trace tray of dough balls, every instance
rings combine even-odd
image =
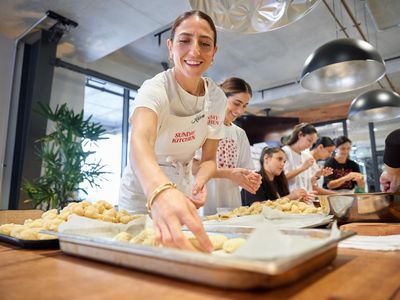
[[[127,224],[112,224],[76,216],[72,216],[67,223],[60,225],[58,235],[61,250],[68,254],[116,265],[184,280],[223,288],[244,289],[263,287],[269,288],[288,284],[328,264],[335,259],[338,242],[352,235],[352,233],[340,231],[334,225],[331,230],[323,229],[278,229],[269,223],[263,223],[255,228],[228,226],[207,227],[207,233],[214,247],[214,252],[210,253],[169,248],[163,246],[156,242],[151,220],[148,216],[134,220]],[[197,240],[191,233],[184,230],[184,233],[196,249],[199,245]]]
[[[260,202],[255,202],[250,206],[242,206],[226,212],[204,217],[203,223],[206,225],[215,225],[219,224],[224,225],[234,225],[251,226],[253,227],[261,223],[268,221],[278,228],[311,228],[329,224],[333,219],[333,215],[329,215],[329,207],[317,207],[312,203],[308,203],[298,200],[291,200],[285,196],[274,201],[269,200]]]
[[[87,218],[101,220],[105,222],[126,224],[135,219],[142,217],[144,215],[130,215],[126,210],[116,211],[112,205],[103,200],[92,203],[86,201],[70,203],[59,212],[55,209],[49,210],[41,214],[40,218],[29,218],[22,220],[22,224],[14,222],[0,225],[0,241],[14,245],[22,248],[37,249],[54,248],[60,246],[57,237],[51,234],[45,234],[44,231],[53,232],[57,232],[60,225],[68,220],[73,214]]]

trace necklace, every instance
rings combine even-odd
[[[174,75],[177,87],[177,92],[179,100],[181,104],[185,111],[191,114],[195,113],[197,108],[199,99],[199,95],[201,92],[201,84],[203,81],[204,80],[200,78],[200,80],[197,86],[196,91],[196,100],[194,104],[190,107],[190,104],[189,106],[182,100],[181,89],[185,91],[179,84],[176,79],[175,71],[174,70]],[[189,95],[194,96],[188,92],[187,92]]]

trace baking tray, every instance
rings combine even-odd
[[[392,193],[364,193],[362,194],[342,194],[319,196],[320,200],[321,206],[329,206],[330,214],[333,214],[339,223],[360,222],[400,222],[400,194]]]
[[[58,239],[36,240],[24,240],[1,234],[0,235],[0,242],[4,242],[13,245],[26,249],[50,249],[59,248],[59,241]]]
[[[243,259],[234,257],[214,255],[173,249],[123,243],[116,242],[110,239],[72,233],[58,233],[61,250],[65,253],[96,260],[116,265],[171,277],[202,284],[224,288],[239,289],[245,289],[262,287],[270,288],[288,284],[304,276],[329,264],[336,256],[338,242],[353,235],[354,233],[341,231],[339,237],[331,240],[319,248],[308,251],[299,256],[264,261]],[[330,230],[314,229],[293,229],[291,230],[280,230],[286,234],[308,236],[316,238],[321,238],[329,236]],[[215,232],[231,233],[235,232],[238,236],[249,234],[253,228],[244,228],[240,229],[230,226],[225,228],[225,232],[219,228],[208,228],[206,229]]]

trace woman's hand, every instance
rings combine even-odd
[[[192,195],[191,200],[197,209],[201,207],[206,203],[207,199],[207,191],[205,183],[201,188],[197,183],[195,183],[192,189]]]
[[[332,174],[333,174],[333,168],[329,167],[326,167],[321,169],[316,173],[319,173],[319,175],[316,175],[319,177],[328,176]]]
[[[202,249],[206,252],[211,252],[213,247],[206,233],[205,233],[203,225],[197,213],[196,208],[192,201],[177,189],[169,189],[162,192],[153,202],[151,211],[155,232],[155,240],[168,247],[171,247],[190,250],[196,250],[182,232],[181,228],[184,224],[191,231],[199,242]]]
[[[305,160],[301,167],[302,170],[306,170],[312,166],[314,163],[316,161],[312,158],[308,158],[310,159]]]
[[[295,200],[299,199],[305,202],[309,202],[315,199],[315,192],[308,192],[303,188],[297,188],[299,189],[295,189],[288,195],[290,200]]]
[[[262,181],[261,175],[250,170],[249,170],[242,168],[235,168],[233,169],[228,169],[232,171],[231,172],[229,179],[249,192],[253,194],[257,193],[256,192],[259,188],[261,184],[261,179]]]

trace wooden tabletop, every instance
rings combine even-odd
[[[400,299],[400,252],[386,252],[340,249],[337,257],[330,266],[324,268],[289,286],[268,290],[260,290],[240,291],[219,289],[167,278],[85,259],[66,255],[59,250],[23,250],[15,247],[0,243],[0,299],[4,300],[15,299],[58,299],[164,299],[184,300],[197,299],[351,299]]]

